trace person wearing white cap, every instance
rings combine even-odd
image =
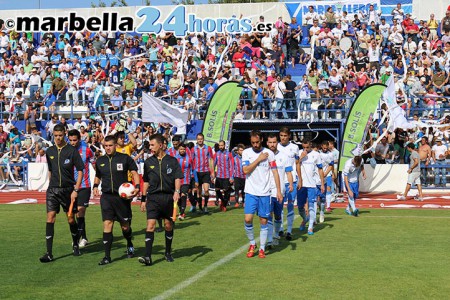
[[[30,99],[32,101],[36,99],[35,96],[36,91],[37,91],[40,89],[41,85],[41,78],[39,74],[37,74],[37,69],[35,68],[33,68],[31,72],[31,74],[29,78]]]
[[[447,154],[448,156],[448,150],[447,145],[443,145],[442,140],[439,136],[436,140],[436,144],[432,147],[432,157],[435,164],[436,165],[440,166],[441,165],[445,165],[445,159]],[[438,187],[446,187],[446,178],[447,172],[445,167],[436,167],[434,168],[435,178],[435,186]]]

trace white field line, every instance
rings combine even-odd
[[[229,254],[221,259],[211,264],[193,276],[159,295],[151,299],[160,300],[167,299],[177,293],[194,283],[222,265],[230,261],[242,253],[246,251],[250,244],[247,243],[233,252]],[[260,242],[259,241],[259,237],[255,239],[256,243]],[[284,228],[287,224],[287,222],[284,222]],[[294,219],[295,220],[298,216],[295,216]],[[242,219],[242,215],[238,215],[241,217]],[[232,215],[234,214],[229,214]]]

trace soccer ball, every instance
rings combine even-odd
[[[123,183],[119,188],[119,194],[121,198],[128,199],[131,197],[135,189],[134,185],[130,183]]]

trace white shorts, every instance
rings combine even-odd
[[[415,184],[417,185],[421,185],[420,174],[420,172],[413,172],[409,174],[408,173],[408,178],[407,183],[411,185]]]

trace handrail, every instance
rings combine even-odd
[[[262,105],[258,105],[256,99],[241,99],[242,109],[238,109],[237,113],[251,113],[254,119],[254,114],[263,109],[269,114],[273,114],[286,112],[290,120],[299,118],[298,113],[299,111],[305,115],[314,114],[315,120],[322,119],[342,120],[342,116],[347,116],[352,103],[357,97],[343,96],[345,97],[315,98],[317,97],[279,99],[267,98],[263,99]],[[436,117],[441,117],[446,114],[450,113],[450,96],[439,96],[432,106],[426,106],[422,100],[431,98],[428,96],[417,96],[413,95],[408,98],[415,104],[405,109],[406,119],[412,119],[415,113],[421,116],[432,113]],[[89,112],[92,114],[109,114],[108,110],[111,106],[110,97],[104,97],[105,110],[90,109],[87,105],[82,105],[74,106],[74,100],[55,100],[55,111],[48,110],[41,112],[37,110],[37,114],[45,116],[44,120],[49,120],[51,114],[62,114],[74,120],[76,116],[87,114]],[[203,118],[206,111],[207,103],[204,99],[197,99],[195,106],[189,110],[197,112],[190,118],[194,120]],[[345,104],[341,107],[320,107],[326,100],[344,100]],[[9,105],[9,101],[5,102],[0,102],[0,119],[15,113],[9,112],[4,108]],[[187,99],[181,99],[175,96],[173,98],[169,97],[161,98],[172,104],[178,105],[182,106]],[[23,118],[26,104],[30,101],[25,100],[21,112],[16,116],[20,119]],[[125,99],[122,101],[132,104],[141,102],[141,100]],[[379,106],[376,117],[382,118],[382,110]],[[88,103],[88,100],[84,100],[78,99],[79,103]],[[312,108],[301,109],[304,103],[306,107],[316,106]],[[341,118],[335,118],[337,112],[341,113]],[[447,103],[442,103],[442,99],[448,99]],[[278,110],[276,105],[279,102]],[[141,118],[134,118],[138,121]],[[285,107],[287,103],[290,107]],[[71,105],[66,106],[67,102]],[[67,106],[71,109],[66,110]],[[258,106],[262,106],[260,110]],[[407,104],[400,104],[402,106]]]

